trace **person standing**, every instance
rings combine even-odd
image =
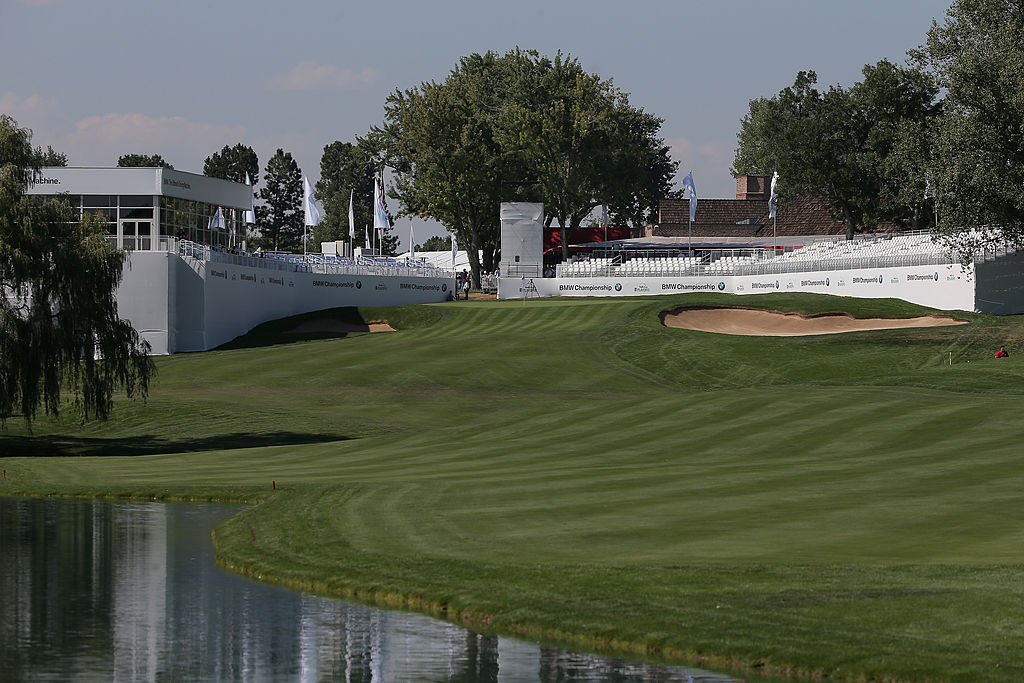
[[[1004,358],[1010,356],[1005,349],[1005,346],[1001,345],[995,356],[997,358]]]

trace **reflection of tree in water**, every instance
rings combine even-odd
[[[46,672],[55,677],[71,679],[75,671],[87,670],[100,653],[110,651],[112,634],[112,588],[111,565],[99,559],[111,552],[111,531],[113,523],[108,507],[89,501],[58,501],[42,499],[3,499],[0,503],[0,537],[3,541],[3,560],[0,564],[0,586],[4,587],[0,601],[0,660],[3,664],[3,676],[9,680],[23,680]],[[67,653],[64,659],[56,660],[51,655],[56,651]]]
[[[464,635],[465,643],[464,655],[459,662],[460,666],[451,674],[448,680],[454,683],[497,683],[499,670],[498,661],[498,637],[483,635],[467,631]]]

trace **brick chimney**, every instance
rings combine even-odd
[[[769,197],[769,180],[767,176],[747,175],[741,175],[736,178],[737,185],[736,194],[736,200],[762,200],[766,201]]]

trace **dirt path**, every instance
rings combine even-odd
[[[350,323],[328,318],[318,318],[305,321],[285,333],[290,334],[319,333],[379,332],[392,332],[396,330],[385,322],[371,322],[367,324]]]

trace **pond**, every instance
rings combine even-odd
[[[542,646],[510,638],[481,634],[426,616],[312,596],[254,582],[215,568],[210,530],[240,508],[229,505],[0,498],[0,660],[7,680],[279,680],[372,682],[413,681],[618,681],[727,681],[732,679],[698,670],[627,661]]]

